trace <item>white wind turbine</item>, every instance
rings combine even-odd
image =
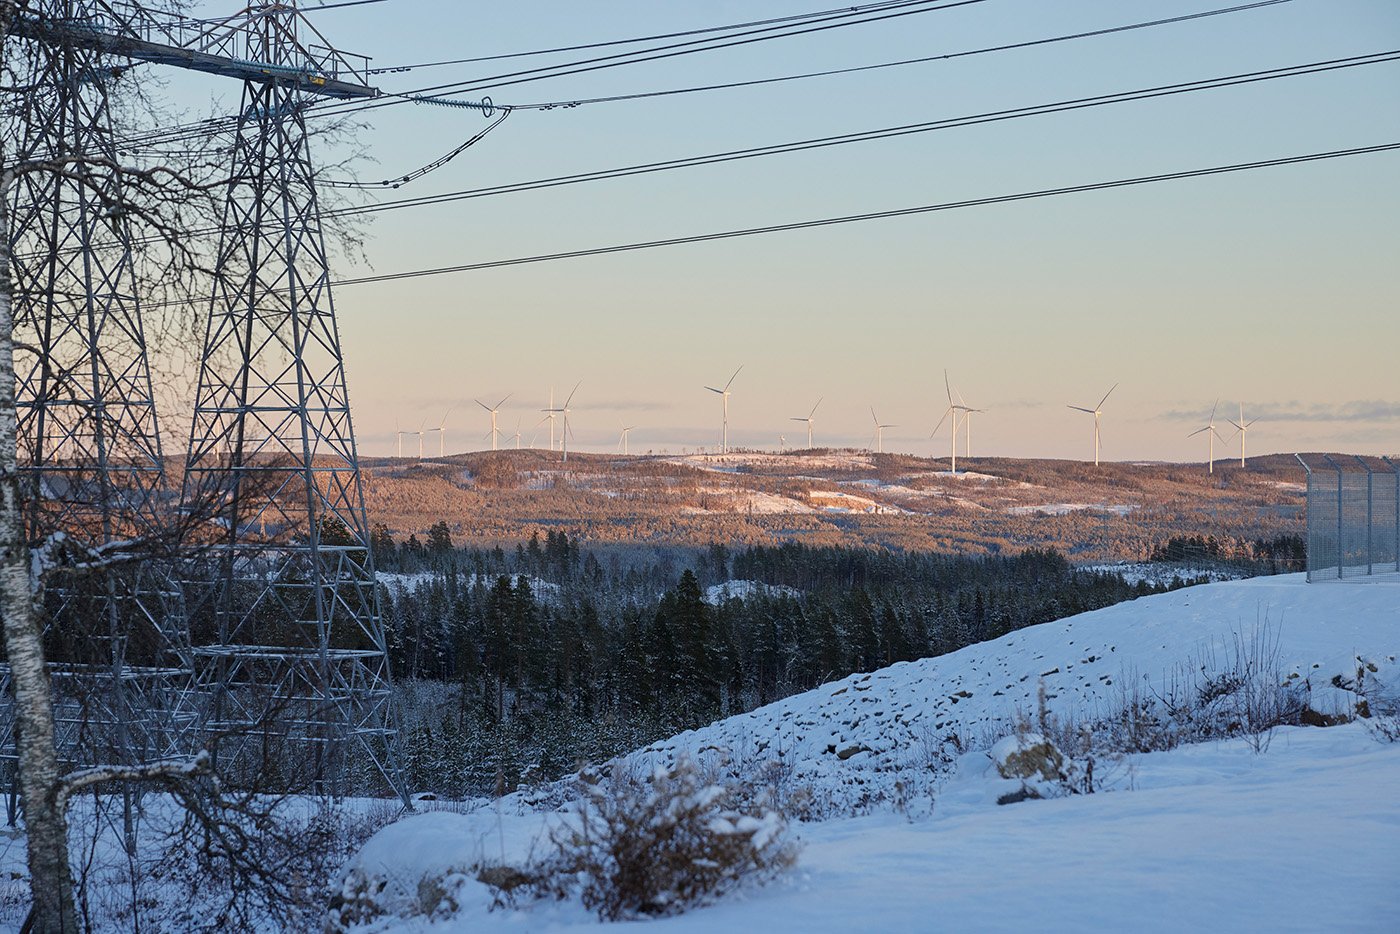
[[[1103,404],[1115,389],[1118,384],[1116,382],[1093,409],[1072,405],[1066,406],[1072,409],[1092,414],[1094,418],[1094,464],[1098,467],[1100,460],[1100,420]]]
[[[1214,441],[1218,438],[1223,441],[1215,427],[1214,420],[1218,407],[1219,400],[1217,399],[1212,409],[1209,421],[1206,425],[1188,434],[1188,437],[1193,437],[1198,434],[1207,433],[1209,442],[1208,473],[1213,473],[1214,449]]]
[[[440,458],[445,456],[446,421],[450,415],[455,409],[455,405],[446,411],[440,425],[436,428],[427,430],[430,433],[435,432],[439,432],[440,449],[439,454]]]
[[[874,424],[876,448],[876,453],[883,453],[882,448],[882,440],[883,430],[890,428],[894,428],[899,426],[892,424],[881,424],[872,406],[871,411]]]
[[[400,460],[403,456],[402,451],[402,442],[405,432],[400,429],[398,420],[396,418],[396,433],[397,456]]]
[[[405,432],[417,435],[418,443],[418,460],[423,460],[424,454],[424,432],[423,428],[426,423],[426,417],[416,432]]]
[[[521,419],[518,418],[517,425],[514,435],[515,445],[515,449],[518,450],[521,448]]]
[[[730,387],[743,367],[742,364],[724,385],[723,389],[707,386],[703,387],[722,396],[723,412],[721,454],[726,454],[728,450],[728,403],[731,392]]]
[[[786,449],[786,439],[784,434],[780,434],[780,451],[785,453]]]
[[[581,380],[569,394],[562,406],[554,407],[544,410],[551,418],[551,428],[553,423],[552,416],[557,415],[562,416],[561,434],[561,449],[563,453],[562,461],[567,464],[567,441],[571,431],[569,426],[570,402],[581,384]]]
[[[815,405],[807,417],[791,417],[790,420],[806,423],[808,438],[807,450],[813,450],[813,435],[814,415],[824,398],[822,396]]]
[[[1239,409],[1239,423],[1226,419],[1236,428],[1240,438],[1240,464],[1242,468],[1246,466],[1245,451],[1245,443],[1247,430],[1259,420],[1257,418],[1249,421],[1245,421],[1242,402],[1241,401]]]
[[[555,425],[556,411],[554,407],[554,390],[551,385],[549,393],[549,407],[541,410],[545,415],[536,426],[536,428],[548,420],[550,431],[550,448],[551,452],[555,450]],[[531,447],[534,447],[533,435]]]
[[[960,423],[969,409],[964,403],[953,401],[953,392],[946,368],[945,370],[945,392],[948,400],[948,404],[939,422],[930,434],[930,439],[934,438],[944,422],[951,416],[950,429],[950,472],[956,475],[956,441]]]
[[[628,456],[628,443],[630,432],[638,426],[624,426],[621,431],[619,444],[621,452],[624,456]]]
[[[488,413],[490,417],[490,429],[489,434],[492,444],[492,451],[498,450],[498,439],[499,435],[498,422],[498,415],[500,407],[514,394],[512,393],[503,398],[494,406],[489,407],[478,400],[473,400]]]
[[[956,387],[952,387],[951,392],[957,395],[959,404],[963,414],[965,445],[965,457],[969,459],[972,457],[971,448],[971,435],[972,415],[978,413],[984,413],[988,410],[968,406],[960,391]]]

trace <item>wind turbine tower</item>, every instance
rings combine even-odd
[[[1212,409],[1209,421],[1206,425],[1188,434],[1188,438],[1203,433],[1207,434],[1209,443],[1208,468],[1208,473],[1213,474],[1214,442],[1220,436],[1214,425],[1214,420],[1218,407],[1219,400],[1217,399]]]
[[[630,433],[637,426],[624,426],[621,431],[620,440],[620,446],[621,452],[624,456],[628,456],[628,442]]]
[[[943,423],[951,418],[950,425],[950,472],[956,475],[956,441],[960,424],[968,407],[960,402],[953,402],[953,392],[947,371],[945,368],[945,388],[948,404],[939,422],[930,434],[931,439],[936,436]]]
[[[899,426],[892,424],[881,424],[872,406],[871,411],[875,431],[876,453],[883,453],[882,446],[882,440],[883,430],[890,428],[894,428]]]
[[[814,406],[807,417],[791,417],[790,420],[806,423],[808,438],[807,450],[811,451],[814,447],[813,440],[813,435],[814,415],[824,398],[822,396]]]
[[[1099,467],[1100,459],[1100,421],[1103,404],[1115,389],[1118,384],[1116,382],[1094,408],[1089,408],[1072,405],[1066,406],[1075,410],[1092,414],[1094,418],[1094,465]]]
[[[498,423],[498,415],[500,407],[514,394],[509,394],[503,398],[494,406],[487,406],[479,400],[473,400],[488,413],[490,417],[490,427],[489,434],[492,445],[492,451],[498,451],[498,445],[499,434]]]
[[[703,387],[722,396],[723,408],[721,454],[728,454],[728,403],[731,392],[730,388],[734,380],[742,369],[742,364],[724,385],[723,390],[709,386]]]
[[[1245,421],[1242,402],[1241,401],[1239,409],[1239,422],[1226,419],[1236,428],[1240,438],[1240,465],[1243,469],[1246,465],[1245,450],[1245,443],[1247,430],[1259,419]]]
[[[551,420],[551,429],[553,424],[552,419],[554,415],[562,416],[561,435],[561,449],[563,453],[562,461],[567,464],[567,441],[571,431],[569,424],[570,403],[581,383],[581,380],[570,393],[563,405],[544,410]]]

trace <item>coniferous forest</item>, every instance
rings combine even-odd
[[[1116,574],[1079,570],[1051,549],[977,557],[782,544],[774,547],[592,551],[558,531],[512,551],[455,548],[445,523],[437,525],[423,542],[414,537],[398,544],[380,527],[375,543],[385,587],[384,612],[399,695],[406,764],[414,790],[452,797],[499,794],[529,783],[548,780],[666,736],[766,704],[852,673],[953,651],[1018,629],[1167,589],[1167,585],[1128,582]]]

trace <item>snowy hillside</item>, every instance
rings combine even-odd
[[[1208,584],[1136,600],[1027,629],[944,656],[895,665],[870,674],[858,674],[740,716],[654,744],[630,757],[646,769],[670,764],[682,752],[702,761],[720,756],[743,761],[777,760],[788,766],[788,782],[814,787],[824,804],[837,811],[859,810],[874,797],[884,796],[904,772],[924,773],[954,733],[963,747],[985,746],[1008,730],[1018,713],[1034,715],[1042,682],[1050,711],[1081,721],[1110,713],[1130,690],[1163,691],[1185,666],[1224,667],[1233,655],[1236,640],[1276,639],[1279,674],[1310,686],[1310,707],[1322,713],[1349,712],[1357,696],[1332,686],[1333,676],[1354,679],[1359,658],[1377,669],[1369,674],[1380,683],[1400,690],[1400,583],[1308,585],[1301,574]]]
[[[1083,722],[1121,710],[1126,696],[1169,696],[1181,683],[1204,684],[1244,659],[1285,684],[1318,715],[1353,714],[1361,700],[1379,709],[1400,703],[1400,582],[1308,585],[1298,576],[1209,584],[1142,599],[1021,631],[951,654],[856,676],[640,750],[624,760],[638,775],[687,757],[741,774],[776,760],[784,787],[810,792],[817,820],[796,825],[803,848],[797,867],[776,882],[653,925],[676,931],[1010,931],[1034,930],[1393,931],[1400,911],[1400,742],[1383,742],[1373,725],[1359,721],[1329,728],[1296,727],[1101,759],[1097,792],[998,806],[1019,781],[1000,776],[985,750],[1041,702],[1055,720]],[[558,787],[523,793],[474,814],[426,814],[392,825],[370,842],[351,867],[380,881],[388,913],[355,930],[444,934],[470,930],[569,930],[598,927],[598,919],[575,901],[527,901],[502,909],[474,873],[482,865],[523,865],[545,845],[548,829],[569,817],[547,807],[563,800]],[[417,909],[427,878],[451,895],[432,910]]]

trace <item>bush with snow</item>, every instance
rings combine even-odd
[[[585,906],[604,920],[673,915],[714,900],[739,887],[769,880],[795,863],[796,848],[781,814],[763,799],[739,795],[734,788],[706,781],[694,763],[684,758],[673,767],[640,779],[616,767],[604,777],[584,778],[578,811],[551,834],[558,851],[527,874],[549,880],[554,894],[563,897],[576,892]]]

